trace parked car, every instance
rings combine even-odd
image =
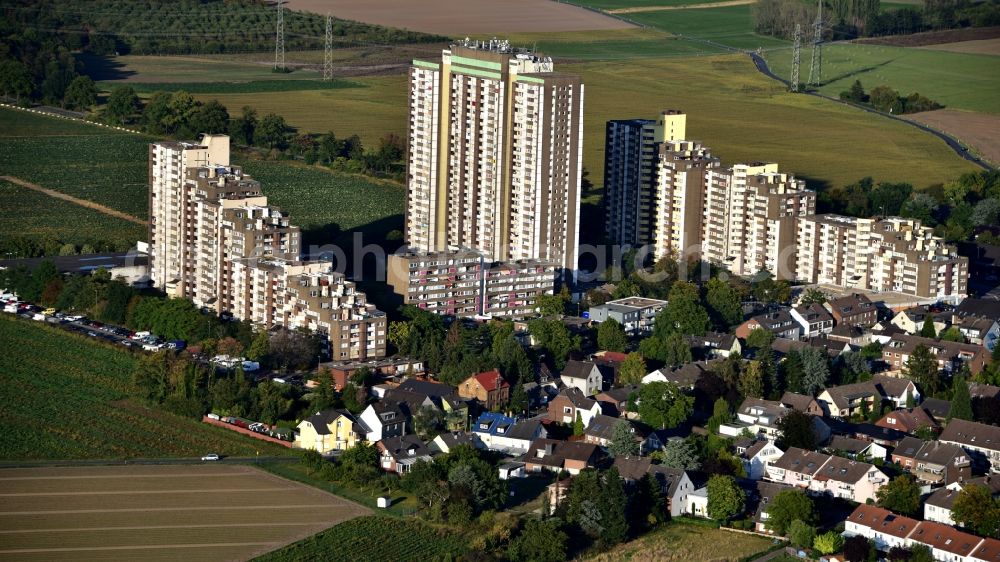
[[[208,454],[202,457],[201,458],[202,461],[218,461],[221,459],[220,455],[212,453],[213,454]]]

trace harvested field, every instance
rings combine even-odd
[[[963,41],[959,42],[938,44],[922,47],[926,49],[962,53],[994,55],[1000,55],[1000,37],[989,39]]]
[[[461,36],[476,33],[547,32],[631,28],[626,22],[575,6],[546,0],[507,0],[500,2],[489,0],[436,0],[432,2],[416,2],[412,0],[339,0],[335,3],[328,0],[290,0],[285,4],[289,9],[322,13],[333,9],[338,18],[358,21],[422,32]]]
[[[132,466],[2,469],[0,477],[0,560],[142,559],[147,560],[243,560],[282,547],[347,520],[370,513],[369,509],[324,492],[242,465],[225,465],[225,461],[215,465]]]
[[[1000,115],[996,115],[961,111],[946,109],[920,113],[906,116],[910,119],[930,126],[945,132],[971,147],[983,157],[995,165],[1000,164]]]

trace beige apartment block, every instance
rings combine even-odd
[[[796,264],[796,217],[815,214],[816,192],[805,189],[805,182],[777,171],[777,165],[772,163],[738,164],[726,170],[709,171],[703,229],[703,250],[706,259],[726,266],[733,274],[752,277],[764,269],[779,279],[794,279]]]
[[[465,40],[444,50],[440,61],[414,61],[410,70],[407,185],[406,238],[409,247],[419,253],[435,253],[463,247],[484,253],[491,261],[540,260],[557,262],[568,274],[577,269],[583,100],[584,88],[578,76],[554,73],[552,59],[535,53],[514,49],[503,41],[476,42]]]
[[[798,237],[799,256],[796,275],[800,281],[840,286],[845,288],[895,292],[930,298],[937,297],[963,296],[967,293],[968,273],[968,259],[958,255],[956,247],[945,243],[943,239],[934,236],[932,228],[922,226],[919,220],[895,217],[864,219],[834,215],[816,215],[799,218]]]
[[[671,140],[658,145],[657,170],[654,197],[655,206],[652,211],[654,254],[656,258],[672,256],[696,257],[701,255],[703,226],[702,221],[705,203],[706,183],[709,173],[719,167],[719,160],[711,156],[708,149],[696,142],[680,140]]]
[[[280,209],[268,205],[260,184],[237,167],[229,165],[229,138],[222,135],[205,135],[200,143],[162,142],[150,145],[150,262],[154,285],[173,297],[188,298],[198,306],[220,314],[224,312],[266,328],[278,325],[290,328],[306,328],[328,336],[334,360],[373,360],[385,356],[385,315],[367,302],[364,294],[324,262],[301,262],[301,232]]]

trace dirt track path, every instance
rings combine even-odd
[[[55,198],[63,200],[112,216],[145,226],[148,222],[139,218],[93,202],[75,197],[11,176],[0,176],[0,179],[10,182],[23,187],[37,191]]]
[[[662,11],[696,9],[705,9],[745,5],[757,3],[757,0],[726,0],[722,1],[696,4],[691,4],[668,6],[650,6],[623,8],[607,10],[607,13],[614,14],[621,14]]]

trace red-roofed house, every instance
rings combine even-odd
[[[976,562],[1000,562],[1000,540],[990,538],[986,538],[973,552],[969,559]]]
[[[510,385],[503,378],[497,369],[476,374],[463,381],[458,387],[458,393],[461,398],[479,400],[487,410],[493,410],[507,404],[509,399]]]
[[[878,550],[887,551],[893,547],[900,547],[907,548],[910,544],[908,538],[920,522],[911,518],[895,514],[885,509],[873,505],[859,504],[845,522],[844,535],[848,537],[858,535],[863,536],[874,542]]]
[[[961,531],[953,527],[936,522],[922,521],[910,535],[909,540],[921,543],[929,547],[936,560],[959,561],[970,560],[970,556],[985,539]]]

